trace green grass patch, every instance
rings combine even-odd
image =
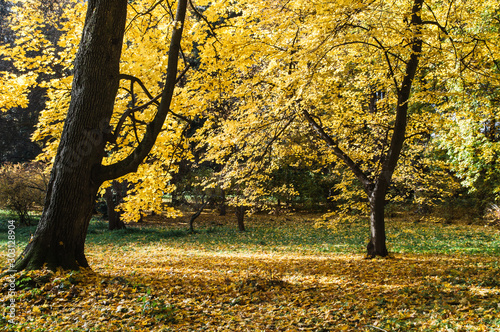
[[[281,219],[271,221],[263,216],[248,219],[246,232],[239,232],[235,225],[228,225],[199,227],[195,233],[189,233],[187,228],[176,225],[168,226],[129,227],[119,231],[109,231],[107,222],[96,218],[91,221],[87,237],[87,245],[118,246],[127,250],[138,244],[157,243],[168,247],[223,252],[280,252],[316,254],[337,253],[364,253],[369,234],[368,222],[364,221],[337,225],[335,229],[324,227],[316,228],[314,222],[296,218]],[[432,223],[420,223],[393,221],[387,221],[387,244],[391,253],[436,254],[477,254],[500,255],[500,230],[491,227],[462,225],[447,225]],[[37,227],[16,227],[16,241],[19,248],[24,247]],[[7,217],[0,221],[0,251],[7,247]]]

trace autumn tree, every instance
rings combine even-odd
[[[459,1],[438,2],[417,0],[412,2],[398,1],[388,4],[382,1],[328,3],[293,1],[248,1],[235,4],[233,10],[240,13],[200,46],[202,61],[200,67],[211,74],[192,82],[204,93],[192,97],[198,101],[194,105],[237,100],[236,111],[225,119],[211,118],[221,128],[205,140],[210,146],[208,155],[211,160],[225,161],[226,168],[220,174],[229,181],[239,183],[249,194],[248,199],[264,194],[259,183],[267,180],[277,161],[287,156],[316,160],[349,181],[356,179],[358,186],[339,185],[336,189],[345,197],[352,197],[352,188],[369,204],[362,205],[370,219],[370,240],[366,250],[369,257],[387,255],[384,212],[389,190],[394,180],[410,185],[415,191],[429,183],[437,194],[442,190],[432,184],[451,181],[444,164],[432,159],[431,149],[424,148],[431,144],[442,115],[441,108],[449,96],[449,90],[443,88],[442,79],[451,83],[470,72],[469,68],[455,65],[464,58],[479,52],[479,43],[475,43],[476,32],[463,30],[464,21],[474,21],[492,9],[491,4],[476,8]],[[207,17],[225,16],[228,9],[216,1],[207,11]],[[434,175],[425,178],[420,176],[426,169]],[[431,179],[438,174],[443,178],[437,182]]]
[[[497,41],[500,30],[500,19],[497,4],[486,2],[475,8],[481,15],[461,26],[455,34],[451,34],[447,29],[443,28],[457,47],[456,80],[446,82],[442,88],[448,92],[448,97],[446,101],[439,105],[442,123],[438,138],[440,146],[447,154],[452,170],[459,180],[462,186],[467,189],[472,198],[472,208],[476,214],[482,214],[488,206],[498,202],[498,192],[500,188],[500,175],[498,166],[500,147],[500,116],[499,112],[500,98],[500,69],[498,59],[499,49]]]
[[[41,142],[32,142],[31,137],[36,127],[40,111],[45,107],[47,88],[42,82],[62,75],[59,61],[41,61],[46,59],[50,48],[54,50],[61,49],[57,44],[62,31],[58,29],[64,17],[63,12],[73,7],[75,3],[71,0],[55,0],[48,3],[34,3],[18,1],[0,1],[0,46],[3,50],[0,60],[0,74],[5,81],[0,85],[9,90],[1,98],[0,109],[4,112],[0,113],[0,128],[4,134],[0,140],[0,161],[22,162],[34,159],[41,151]],[[22,10],[30,11],[36,9],[36,15],[26,15],[32,21],[20,31],[17,21],[24,16]],[[39,22],[36,29],[28,29],[34,22]],[[44,67],[34,71],[35,66]]]
[[[122,217],[122,211],[118,210],[117,212],[117,206],[121,203],[126,193],[127,182],[122,182],[112,181],[112,185],[105,189],[104,198],[106,203],[108,222],[108,230],[115,230],[127,228],[126,227]]]
[[[0,89],[2,95],[0,98],[0,117],[0,130],[3,134],[0,138],[0,162],[22,162],[31,160],[39,153],[39,149],[35,144],[30,141],[29,136],[33,130],[36,124],[36,112],[29,112],[28,107],[29,94],[26,92],[19,95],[16,93],[17,89],[11,90],[12,84],[24,79],[16,70],[11,60],[2,52],[0,56]],[[9,16],[11,15],[13,3],[9,1],[0,1],[0,50],[12,45],[15,34],[9,26]]]
[[[149,101],[149,105],[161,99],[156,111],[135,146],[127,150],[128,155],[111,163],[103,164],[107,143],[116,143],[123,129],[123,121],[118,121],[112,128],[110,122],[113,117],[115,100],[122,79],[138,83],[133,77],[120,75],[120,61],[127,18],[127,0],[94,0],[87,3],[86,17],[79,48],[75,60],[70,102],[53,165],[43,214],[33,238],[15,263],[14,270],[42,268],[44,265],[51,269],[58,267],[66,269],[76,269],[89,266],[84,251],[85,239],[95,198],[100,186],[105,182],[125,175],[136,170],[149,153],[162,129],[166,117],[169,111],[177,79],[178,56],[186,12],[187,1],[178,1],[176,13],[172,20],[170,46],[168,52],[168,63],[161,95]],[[116,116],[124,119],[136,110],[130,109]]]
[[[226,131],[221,135],[230,136],[242,129],[234,123],[239,120],[252,128],[244,132],[244,136],[266,127],[267,134],[252,142],[242,137],[239,142],[245,147],[233,160],[245,176],[241,181],[248,181],[248,171],[261,161],[263,155],[271,151],[273,142],[280,140],[284,131],[294,127],[292,123],[303,119],[317,134],[319,139],[326,144],[322,151],[335,156],[346,164],[362,184],[370,203],[371,217],[371,239],[367,249],[370,256],[386,256],[384,217],[385,196],[402,148],[406,130],[408,102],[422,47],[421,33],[422,23],[421,17],[422,1],[416,1],[408,12],[408,21],[400,36],[408,42],[397,50],[402,54],[395,56],[391,47],[377,37],[375,30],[375,13],[385,9],[382,4],[333,4],[322,9],[318,15],[316,4],[307,5],[291,2],[275,2],[270,5],[273,21],[266,20],[255,26],[244,41],[235,41],[241,55],[236,61],[232,74],[237,77],[261,53],[262,62],[255,65],[263,67],[264,75],[247,75],[248,86],[253,88],[253,92],[238,95],[241,101],[240,109],[245,110],[226,123]],[[341,111],[344,102],[351,123],[344,126],[344,137],[349,137],[348,131],[358,136],[343,146],[325,122],[324,113],[333,107],[324,103],[331,103]],[[337,63],[327,57],[336,50],[351,44],[360,46],[361,54],[377,51],[380,59],[363,61],[363,57],[347,59]],[[355,159],[346,149],[356,152],[355,145],[359,145],[367,135],[376,136],[371,141],[377,146],[369,148],[373,155]],[[368,124],[367,118],[385,118],[393,122],[391,138],[387,133],[385,139],[378,124]],[[394,81],[393,91],[396,107],[393,111],[389,111],[386,103],[387,77]],[[373,92],[378,98],[378,107],[366,108],[362,104],[370,84]],[[311,84],[318,75],[323,80],[330,80],[329,89],[337,87],[337,91],[328,91]],[[324,31],[313,38],[308,36],[310,30],[304,27],[305,22],[314,24],[314,31]],[[352,82],[341,82],[333,75],[328,76],[332,70],[343,71],[343,78]],[[256,45],[271,45],[275,52],[261,52]],[[361,100],[349,100],[342,96],[342,89],[352,92],[352,97]],[[403,58],[404,65],[394,68],[393,61]],[[317,58],[300,58],[312,50]],[[254,20],[250,13],[243,24],[248,24]],[[275,20],[281,11],[288,19]],[[371,62],[381,67],[367,71]],[[279,112],[268,112],[269,107],[278,107]],[[232,34],[237,35],[239,31],[238,27],[230,29]],[[271,98],[264,89],[275,92]],[[303,133],[307,128],[295,125]],[[229,59],[233,58],[234,46],[231,54],[227,54]],[[374,41],[365,41],[372,34]],[[366,130],[358,124],[366,123]],[[272,30],[277,31],[276,36],[272,36]],[[266,106],[270,101],[274,102],[272,106]],[[221,146],[214,142],[215,149]],[[325,65],[332,69],[323,70]],[[326,18],[332,22],[326,25]],[[234,39],[242,39],[241,34]],[[310,92],[316,99],[309,97]],[[358,111],[351,106],[359,107]],[[252,103],[259,104],[255,108]],[[283,148],[276,151],[284,152]]]
[[[44,197],[47,184],[45,171],[43,165],[35,163],[20,163],[16,164],[6,163],[0,167],[0,207],[9,209],[17,214],[20,225],[30,225],[30,217],[29,212],[35,207],[43,206]]]

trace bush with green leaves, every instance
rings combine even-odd
[[[17,163],[19,164],[6,163],[0,167],[0,207],[7,209],[17,214],[20,223],[24,225],[29,225],[30,221],[29,212],[38,206],[42,206],[45,198],[45,194],[47,186],[47,178],[45,168],[41,163],[30,162],[32,163]]]

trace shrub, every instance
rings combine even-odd
[[[500,208],[497,204],[492,204],[486,209],[484,218],[489,226],[495,226],[500,227]]]
[[[28,212],[34,209],[34,207],[43,205],[45,194],[47,187],[47,178],[44,166],[40,163],[21,163],[17,164],[7,163],[0,167],[0,206],[9,210],[17,214],[20,223],[26,225],[30,225],[30,220]]]

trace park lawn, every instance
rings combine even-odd
[[[289,331],[500,331],[500,230],[488,227],[388,220],[389,258],[366,260],[363,254],[368,232],[366,222],[338,226],[334,229],[316,228],[313,215],[277,216],[254,216],[247,221],[247,232],[239,233],[229,217],[224,218],[207,215],[199,222],[197,234],[188,234],[185,225],[177,221],[166,224],[159,220],[155,225],[147,227],[136,225],[125,230],[108,232],[104,222],[92,221],[87,240],[87,256],[93,271],[48,273],[44,271],[16,274],[15,325],[8,322],[8,287],[2,279],[0,330],[5,331]],[[19,249],[23,248],[33,229],[17,229]],[[6,251],[6,237],[4,229],[0,247],[2,253]],[[4,266],[6,254],[1,254],[0,261]]]

